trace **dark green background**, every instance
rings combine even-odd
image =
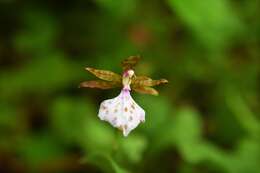
[[[62,173],[113,172],[120,173],[131,172],[136,173],[140,172],[213,173],[260,173],[260,168],[260,91],[260,2],[256,0],[115,0],[79,0],[69,1],[39,0],[35,1],[15,0],[0,0],[0,173]],[[157,88],[160,92],[159,97],[131,93],[135,100],[146,112],[146,122],[133,131],[127,138],[107,123],[100,121],[97,116],[100,102],[105,99],[112,98],[119,94],[119,89],[105,91],[88,89],[77,89],[80,82],[94,78],[83,69],[87,66],[111,70],[121,74],[120,61],[131,55],[141,55],[142,59],[136,69],[137,75],[148,75],[156,79],[165,77],[171,83]]]

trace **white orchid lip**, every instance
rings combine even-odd
[[[130,94],[130,89],[129,85],[125,85],[118,96],[112,99],[110,99],[106,100],[101,103],[99,111],[98,116],[100,119],[108,122],[113,126],[123,131],[123,135],[126,136],[134,129],[138,126],[140,122],[144,122],[145,120],[145,112],[133,99]]]

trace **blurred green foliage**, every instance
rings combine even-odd
[[[27,172],[114,172],[118,173],[137,172],[219,173],[260,173],[260,122],[259,118],[260,108],[260,24],[259,20],[260,2],[256,0],[247,1],[217,0],[198,1],[192,0],[125,0],[121,1],[107,0],[43,1],[25,1],[8,0],[0,2],[0,172]],[[163,77],[169,80],[169,84],[158,88],[160,96],[156,97],[132,93],[137,103],[146,110],[146,122],[138,127],[126,138],[117,130],[98,119],[97,112],[101,101],[116,96],[120,90],[99,91],[78,89],[78,84],[92,77],[83,70],[87,66],[106,69],[121,73],[120,62],[126,57],[138,54],[142,56],[142,60],[136,69],[136,73],[159,78]]]

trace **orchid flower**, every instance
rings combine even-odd
[[[86,68],[86,70],[102,80],[89,81],[81,82],[80,87],[96,88],[103,89],[109,89],[118,87],[122,87],[120,94],[116,97],[112,99],[104,100],[100,105],[98,116],[100,119],[109,122],[113,126],[121,130],[122,130],[124,136],[126,136],[134,129],[138,126],[140,122],[145,122],[145,112],[133,99],[130,94],[131,89],[137,92],[145,94],[158,95],[158,91],[151,87],[168,82],[166,79],[154,80],[148,77],[144,76],[136,76],[133,67],[136,65],[140,58],[139,56],[131,56],[122,62],[123,72],[122,76],[113,72],[106,70],[100,70],[92,68]]]

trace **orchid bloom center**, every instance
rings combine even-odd
[[[126,90],[130,91],[131,90],[130,86],[132,79],[132,78],[134,75],[134,71],[132,70],[128,70],[124,72],[123,75],[122,79],[123,89]]]
[[[130,90],[131,90],[130,86],[132,79],[134,75],[134,71],[132,70],[128,70],[124,72],[122,76],[122,80],[123,88],[118,96],[112,99],[105,100],[101,103],[98,115],[100,119],[108,122],[113,126],[123,131],[123,135],[126,136],[141,123],[145,121],[145,112],[133,99],[130,94]]]

